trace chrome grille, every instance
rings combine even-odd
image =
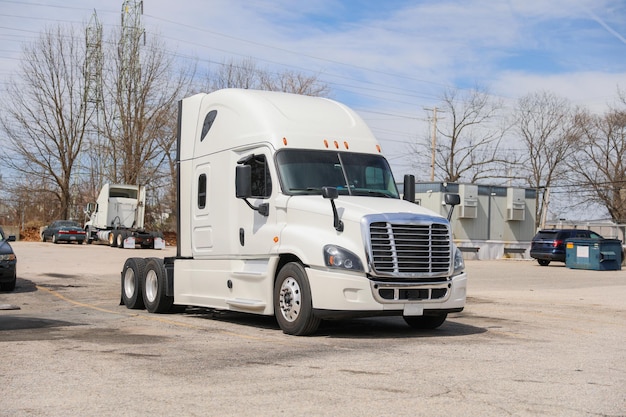
[[[449,230],[445,223],[427,223],[423,224],[379,222],[372,222],[369,228],[370,262],[376,274],[382,276],[430,277],[448,274],[450,270],[451,254],[451,246]]]

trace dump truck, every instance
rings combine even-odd
[[[187,306],[274,316],[282,332],[292,335],[313,335],[323,320],[384,315],[400,315],[411,328],[433,329],[443,324],[449,314],[464,310],[467,278],[462,253],[454,246],[450,220],[415,203],[415,177],[406,176],[402,197],[380,145],[361,117],[347,106],[330,99],[275,92],[227,89],[182,99],[179,103],[177,149],[177,254],[163,259],[133,257],[126,260],[121,272],[121,301],[128,309],[146,309],[153,314]],[[458,195],[447,195],[442,204],[458,205]]]
[[[123,184],[110,184],[106,183],[101,189],[96,202],[88,203],[85,209],[86,219],[84,228],[87,234],[86,240],[88,244],[95,242],[106,242],[110,247],[129,248],[142,248],[161,249],[165,247],[165,243],[162,232],[155,232],[144,229],[145,206],[146,192],[144,186]]]

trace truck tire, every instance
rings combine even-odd
[[[444,313],[435,315],[415,316],[403,316],[406,323],[413,328],[425,330],[434,329],[442,325],[445,321],[447,317],[447,313]]]
[[[117,240],[116,231],[111,231],[108,236],[108,240],[110,248],[111,247],[116,247],[117,243]]]
[[[143,292],[143,283],[145,279],[145,273],[146,261],[142,258],[130,258],[126,260],[123,268],[121,282],[122,303],[129,309],[144,309]]]
[[[163,260],[158,258],[149,258],[146,265],[143,296],[145,308],[152,313],[164,313],[169,311],[173,304],[173,296],[166,296],[166,271],[164,265]]]
[[[116,247],[121,248],[125,247],[124,246],[124,240],[126,239],[127,235],[128,234],[124,231],[121,231],[115,234],[116,246]]]
[[[300,263],[292,262],[285,265],[278,273],[274,288],[274,309],[276,318],[279,325],[283,332],[287,334],[302,336],[309,335],[315,332],[319,326],[321,320],[317,317],[313,313],[311,292],[307,274],[303,266]]]

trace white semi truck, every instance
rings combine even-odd
[[[165,258],[128,258],[121,273],[121,301],[129,308],[144,308],[153,313],[167,312],[174,306],[191,306],[275,316],[280,327],[286,334],[307,335],[315,332],[321,320],[380,315],[398,315],[414,328],[436,328],[446,321],[447,314],[464,310],[467,278],[461,253],[454,245],[449,220],[414,203],[414,179],[406,178],[404,200],[400,198],[390,167],[381,152],[381,147],[361,118],[348,107],[329,99],[262,91],[228,89],[184,98],[179,102],[178,131],[178,234],[176,256]],[[458,204],[458,195],[445,197],[449,205]]]
[[[85,210],[86,217],[85,230],[87,234],[87,244],[96,241],[102,241],[108,243],[111,247],[128,248],[133,248],[137,246],[144,248],[162,249],[165,245],[163,235],[159,232],[152,232],[144,229],[145,204],[146,193],[145,187],[137,185],[117,184],[107,184],[102,187],[96,202],[88,203]]]

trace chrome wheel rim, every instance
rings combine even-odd
[[[297,281],[293,277],[288,277],[283,282],[280,289],[279,298],[279,305],[282,316],[287,322],[293,322],[298,318],[301,307],[301,290]]]
[[[128,268],[125,273],[124,276],[124,291],[127,298],[132,298],[135,291],[135,276],[134,271],[130,268]]]
[[[149,270],[146,275],[145,288],[145,293],[146,297],[149,302],[153,302],[156,300],[158,287],[158,279],[155,270]]]

